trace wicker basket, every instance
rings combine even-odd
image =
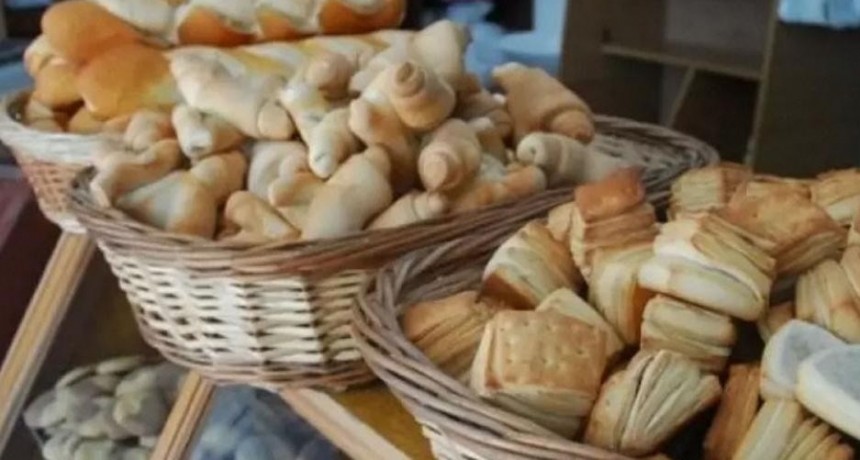
[[[354,311],[353,332],[357,345],[367,364],[387,385],[419,422],[436,458],[456,460],[539,459],[606,459],[625,458],[614,453],[566,439],[527,419],[485,402],[467,385],[440,371],[404,334],[398,320],[403,309],[421,300],[432,300],[479,287],[484,267],[495,250],[512,232],[492,231],[478,236],[469,236],[434,247],[421,249],[407,255],[378,272],[374,296],[360,296]]]
[[[167,234],[135,221],[116,210],[98,208],[87,192],[88,173],[81,174],[72,195],[72,210],[99,245],[128,296],[145,339],[168,358],[220,382],[239,382],[268,387],[299,386],[324,386],[340,388],[374,378],[362,362],[349,331],[355,297],[366,289],[378,267],[409,251],[476,232],[509,231],[570,198],[570,189],[551,190],[525,199],[461,215],[448,216],[400,228],[366,233],[330,240],[250,247]],[[671,180],[689,168],[714,163],[718,157],[711,148],[695,140],[658,127],[610,118],[601,118],[598,144],[606,151],[644,166],[649,187],[665,200]]]
[[[58,225],[65,231],[76,233],[83,233],[84,229],[70,212],[68,208],[68,196],[71,185],[76,175],[84,168],[90,164],[91,154],[110,140],[102,136],[61,133],[51,133],[31,128],[21,123],[21,115],[30,93],[25,91],[9,95],[3,98],[0,114],[0,140],[9,147],[24,174],[33,188],[41,211],[50,220]]]

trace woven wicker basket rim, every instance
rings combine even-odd
[[[377,266],[413,249],[441,242],[467,233],[539,216],[547,209],[568,199],[571,195],[571,187],[550,190],[516,201],[504,203],[467,213],[445,216],[393,229],[363,232],[341,238],[298,242],[276,242],[254,245],[215,241],[165,232],[132,219],[116,209],[98,207],[93,201],[86,185],[94,172],[88,169],[78,176],[71,193],[71,209],[92,236],[115,251],[130,251],[140,258],[161,264],[176,265],[195,271],[202,276],[246,275],[263,274],[273,272],[314,273],[345,269]],[[698,140],[662,127],[619,118],[597,117],[597,128],[611,141],[613,136],[666,152],[665,158],[672,157],[673,163],[645,169],[643,182],[658,195],[655,199],[665,201],[670,181],[687,169],[715,163],[719,158],[713,148]]]
[[[115,137],[102,134],[87,135],[71,133],[55,133],[43,131],[22,124],[24,106],[31,93],[30,89],[6,94],[2,100],[2,110],[0,110],[0,138],[5,143],[22,155],[27,155],[37,160],[46,162],[67,163],[79,165],[90,165],[92,155],[101,145],[115,141]]]
[[[515,230],[489,232],[479,235],[469,235],[432,247],[418,249],[385,266],[378,272],[374,293],[360,296],[353,310],[352,332],[358,349],[373,372],[391,388],[393,392],[423,425],[430,425],[450,442],[468,450],[480,451],[483,458],[538,459],[562,459],[577,458],[607,460],[627,457],[592,446],[566,439],[525,418],[485,402],[465,384],[444,373],[416,346],[406,337],[400,325],[399,318],[404,309],[418,301],[434,299],[475,288],[479,284],[485,263],[500,244],[512,234]]]

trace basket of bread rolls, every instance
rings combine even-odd
[[[417,250],[380,269],[374,291],[358,299],[353,326],[356,342],[367,363],[419,421],[437,459],[700,458],[714,460],[809,459],[851,459],[860,444],[860,394],[854,377],[860,369],[860,245],[847,237],[860,212],[860,170],[832,171],[808,180],[757,174],[738,164],[723,163],[689,171],[673,182],[667,222],[661,222],[640,171],[625,167],[598,181],[577,186],[567,202],[512,232],[496,229]]]
[[[71,0],[52,4],[41,18],[42,33],[28,48],[24,56],[25,66],[34,83],[33,89],[6,96],[0,114],[0,138],[12,151],[34,190],[43,214],[65,230],[78,233],[84,230],[68,210],[68,191],[75,174],[92,163],[94,152],[112,144],[125,128],[131,114],[137,110],[151,108],[167,110],[182,101],[168,70],[170,50],[194,45],[209,48],[199,51],[218,59],[229,60],[234,70],[261,73],[269,72],[289,75],[308,56],[332,48],[359,55],[365,60],[390,43],[400,32],[389,31],[377,37],[356,37],[347,35],[367,33],[398,26],[405,15],[405,0],[374,0],[355,3],[338,0],[249,2],[241,1],[158,0],[153,1],[96,0]],[[321,37],[302,46],[284,41],[314,36]]]
[[[80,174],[72,192],[72,211],[101,248],[133,305],[144,337],[168,358],[218,381],[250,383],[268,387],[319,385],[339,387],[371,378],[349,334],[350,311],[356,294],[368,287],[377,267],[408,251],[467,234],[501,228],[510,230],[565,200],[573,185],[599,179],[620,168],[634,166],[644,171],[643,180],[666,201],[672,180],[689,169],[717,161],[715,150],[694,139],[662,128],[621,119],[595,116],[585,101],[543,70],[512,63],[496,68],[494,88],[485,88],[465,70],[464,55],[470,38],[462,26],[442,20],[415,32],[384,30],[365,35],[309,38],[299,41],[245,45],[227,50],[208,46],[184,46],[161,52],[135,44],[103,53],[91,66],[116,52],[125,57],[106,67],[114,72],[145,54],[160,62],[159,81],[175,90],[177,102],[169,111],[151,106],[131,113],[119,146],[93,152],[92,167]],[[141,94],[127,89],[113,88],[116,94]]]

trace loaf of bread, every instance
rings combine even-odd
[[[485,328],[471,371],[471,386],[481,397],[537,423],[566,437],[575,436],[581,427],[582,421],[590,412],[597,395],[606,364],[605,332],[574,318],[551,311],[508,311],[497,312]]]
[[[406,0],[376,0],[357,2],[338,0],[291,1],[287,0],[228,1],[220,0],[74,0],[50,6],[42,22],[42,28],[54,46],[60,46],[64,55],[84,60],[119,42],[140,41],[144,40],[177,45],[202,45],[229,47],[256,42],[291,40],[317,34],[333,35],[356,34],[397,27],[405,15]]]

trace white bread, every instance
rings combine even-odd
[[[331,177],[340,165],[351,155],[360,152],[361,143],[348,127],[349,112],[348,108],[338,108],[327,113],[313,129],[308,140],[309,154],[308,160],[310,169],[321,178]]]
[[[299,170],[307,170],[307,148],[299,142],[291,141],[261,141],[254,144],[251,150],[247,181],[247,189],[259,197],[265,200],[269,199],[269,189],[271,184],[282,175],[281,168],[282,164],[287,163],[287,169],[283,175],[284,176],[293,174]],[[296,165],[294,169],[291,165]]]
[[[230,240],[256,244],[265,243],[271,241],[290,240],[298,237],[299,231],[293,227],[280,216],[277,211],[253,193],[246,191],[237,191],[229,196],[224,207],[223,220]]]
[[[421,151],[418,158],[418,172],[425,189],[432,192],[444,192],[458,189],[475,177],[481,164],[482,154],[481,144],[475,133],[464,121],[452,119],[447,121],[431,133],[426,140],[426,145]]]
[[[796,396],[805,408],[835,427],[855,438],[860,438],[860,395],[857,390],[856,377],[860,360],[860,346],[835,347],[814,355],[802,362],[798,370]]]
[[[769,399],[776,398],[793,399],[797,382],[797,372],[800,365],[805,359],[821,351],[835,347],[844,346],[844,342],[826,330],[813,324],[797,320],[791,320],[767,341],[762,358],[761,387],[762,397]]]
[[[600,180],[616,170],[624,167],[627,163],[594,149],[588,147],[575,139],[559,134],[537,132],[528,135],[521,140],[517,146],[516,154],[517,160],[525,164],[533,164],[542,168],[547,175],[550,186],[575,185]]]
[[[99,154],[94,159],[94,163],[97,173],[90,183],[90,190],[96,203],[102,206],[109,206],[115,204],[117,199],[123,195],[147,184],[157,181],[179,167],[182,156],[177,141],[170,139],[164,139],[153,144],[141,152],[133,152],[120,148]]]
[[[193,161],[211,154],[237,147],[246,137],[242,132],[219,116],[204,113],[185,104],[178,104],[174,108],[170,117],[183,153]]]
[[[648,301],[654,296],[654,292],[644,289],[638,281],[639,267],[653,256],[651,245],[647,242],[606,250],[598,251],[590,281],[589,300],[617,331],[624,342],[629,345],[638,344],[640,340],[641,325],[645,307]]]
[[[446,213],[449,207],[449,202],[445,196],[437,193],[413,191],[402,196],[373,220],[367,227],[369,230],[399,227],[442,216]]]
[[[175,134],[172,126],[170,116],[165,112],[149,110],[140,110],[132,115],[126,128],[123,138],[123,142],[130,148],[135,151],[140,151],[163,139],[174,138]]]
[[[555,207],[549,211],[546,225],[550,232],[557,241],[564,243],[569,241],[574,205],[573,201]]]

